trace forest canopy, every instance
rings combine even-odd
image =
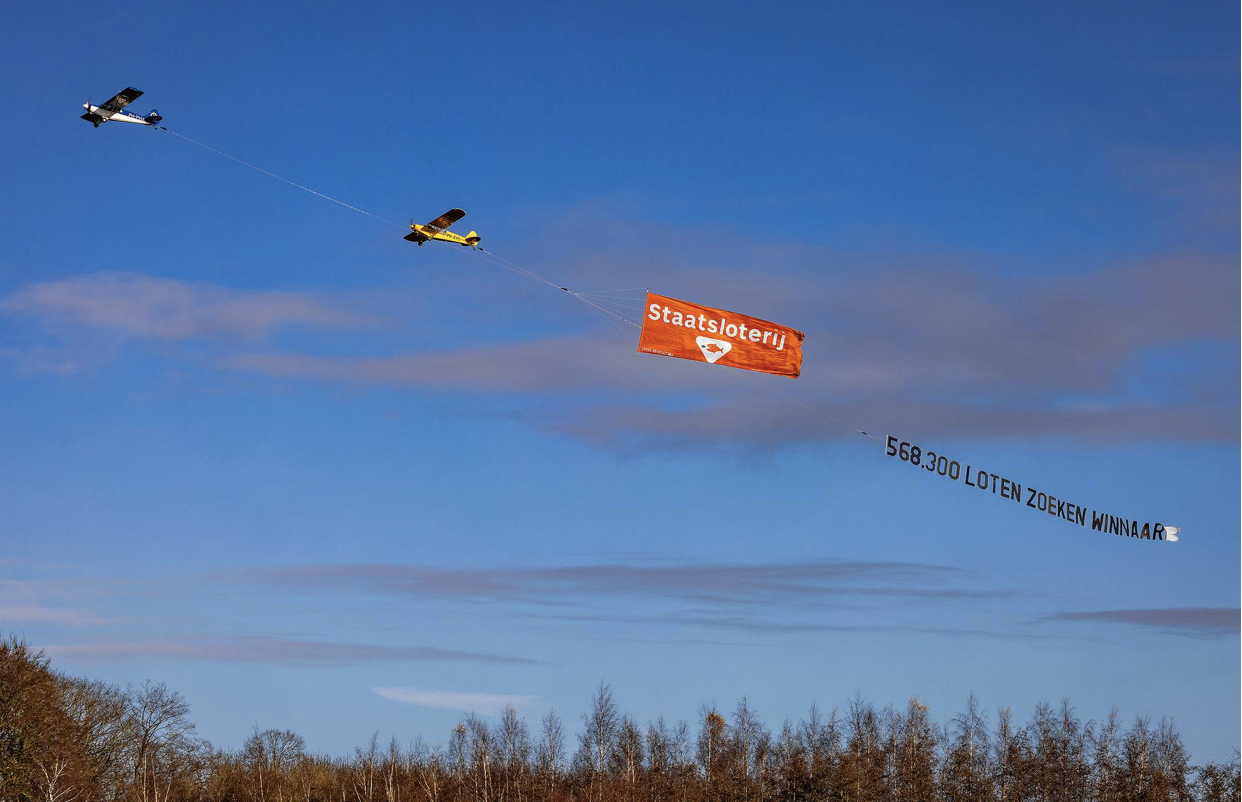
[[[928,707],[913,696],[903,708],[877,708],[857,694],[842,706],[824,711],[813,705],[803,719],[770,728],[744,698],[728,711],[705,704],[693,722],[638,722],[622,711],[611,687],[602,682],[581,715],[575,737],[554,711],[532,725],[510,706],[495,720],[468,713],[441,742],[392,740],[382,746],[377,735],[343,758],[313,754],[294,731],[275,729],[256,730],[237,750],[219,749],[197,735],[186,699],[163,684],[122,687],[56,672],[41,652],[12,637],[0,642],[0,801],[17,802],[534,802],[538,800],[802,800],[1004,802],[1026,800],[1123,802],[1157,800],[1240,800],[1239,761],[1192,765],[1172,719],[1138,716],[1126,725],[1115,707],[1099,720],[1082,720],[1068,701],[1039,704],[1026,722],[1016,722],[1008,708],[985,712],[973,697],[943,725],[932,720]]]

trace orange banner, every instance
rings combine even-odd
[[[639,352],[688,359],[795,378],[799,377],[802,358],[801,347],[804,335],[801,331],[756,318],[647,292],[644,318],[639,343]]]

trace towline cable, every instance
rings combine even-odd
[[[193,139],[169,128],[164,127],[161,129],[179,138],[206,150],[243,165],[249,168],[288,184],[294,187],[390,225],[400,228],[406,228],[402,224],[392,221],[303,185],[264,169],[237,157]]]

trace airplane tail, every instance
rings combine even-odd
[[[467,244],[471,246],[475,246],[481,241],[481,237],[476,232],[472,230],[465,238]]]
[[[144,118],[145,122],[153,125],[158,123],[163,119],[156,109],[152,109],[148,115]]]

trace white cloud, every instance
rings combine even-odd
[[[260,341],[275,330],[293,326],[320,329],[370,328],[383,323],[380,317],[351,309],[331,298],[300,292],[243,290],[126,273],[102,272],[33,284],[0,299],[0,312],[37,318],[53,330],[104,333],[117,337],[172,342],[194,339],[230,338]]]

